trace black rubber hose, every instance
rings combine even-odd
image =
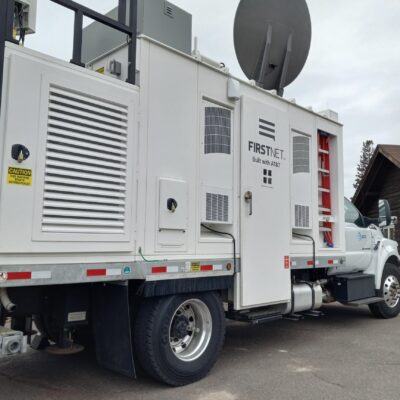
[[[220,235],[227,236],[231,237],[233,245],[233,251],[234,267],[235,273],[236,271],[237,262],[236,255],[236,240],[234,236],[235,235],[230,234],[230,233],[218,231],[207,226],[203,224],[200,225],[205,229],[209,231]]]

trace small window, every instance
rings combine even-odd
[[[346,198],[345,199],[345,221],[348,223],[352,223],[360,227],[364,227],[363,218],[362,216],[356,207]]]
[[[231,111],[225,108],[214,106],[215,107],[207,106],[205,109],[205,150],[204,148],[205,154],[219,153],[222,154],[231,154]]]

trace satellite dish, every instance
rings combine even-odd
[[[309,54],[312,34],[311,21],[309,10],[305,0],[241,0],[237,10],[234,28],[234,38],[236,54],[241,67],[248,79],[257,81],[257,85],[267,90],[277,90],[278,94],[282,96],[285,87],[294,81],[303,69]]]

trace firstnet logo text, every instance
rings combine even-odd
[[[249,151],[254,153],[256,154],[263,155],[279,160],[283,160],[284,152],[284,150],[266,145],[265,145],[251,141],[249,141],[248,147]]]

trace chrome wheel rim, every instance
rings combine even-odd
[[[186,301],[179,306],[175,312],[171,320],[169,332],[169,340],[172,352],[180,360],[186,362],[191,362],[196,360],[201,357],[208,347],[212,333],[212,318],[209,309],[205,303],[198,299],[192,299]]]
[[[394,308],[399,304],[400,298],[400,284],[398,278],[392,275],[391,275],[386,278],[383,288],[384,301],[390,308]]]

